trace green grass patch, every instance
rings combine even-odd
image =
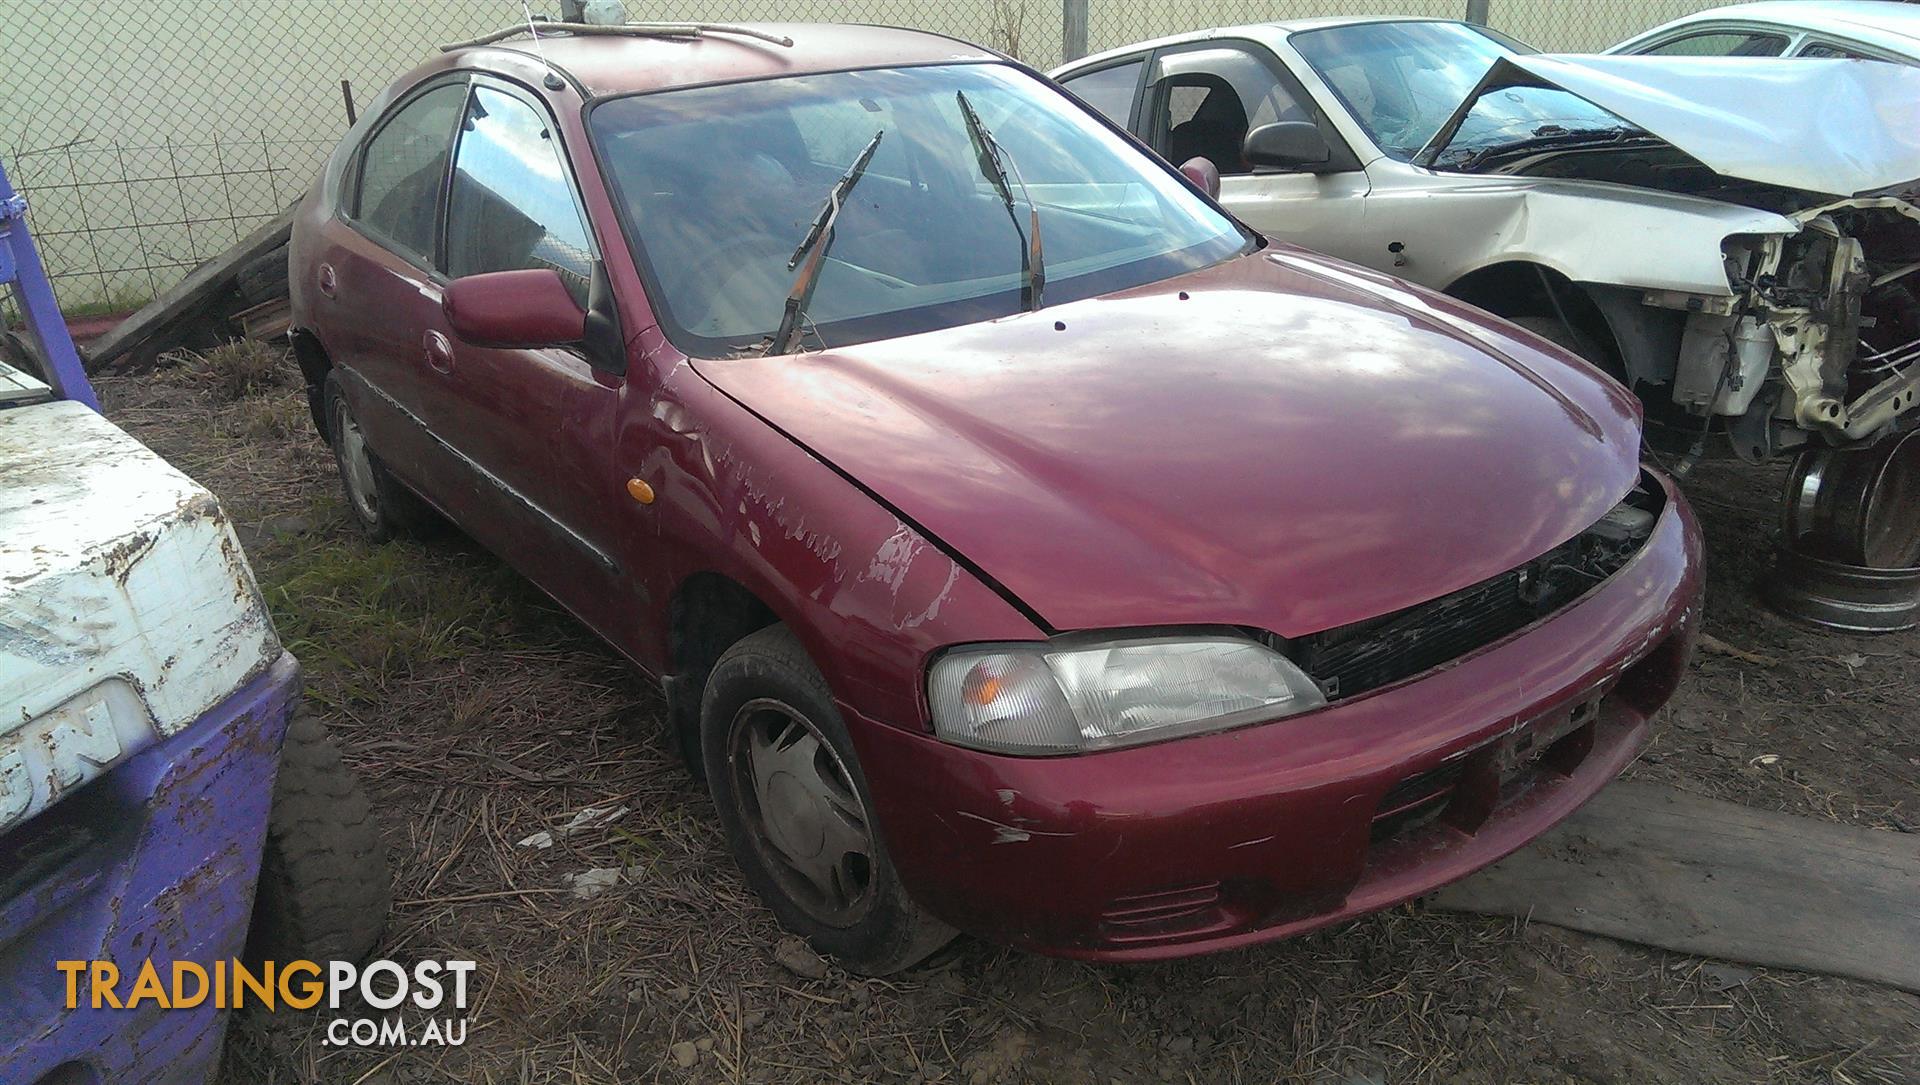
[[[402,677],[423,666],[451,661],[479,647],[499,647],[525,626],[517,612],[527,605],[525,583],[500,563],[480,553],[404,542],[375,546],[353,539],[318,537],[260,569],[261,584],[284,644],[313,671],[327,671],[346,686],[340,692],[353,697],[376,697],[389,679]]]

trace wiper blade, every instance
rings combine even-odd
[[[829,248],[832,244],[834,225],[848,195],[864,174],[884,136],[884,129],[878,131],[830,190],[808,231],[786,264],[787,270],[792,271],[811,250],[812,254],[795,279],[785,303],[782,319],[767,345],[766,354],[781,354],[790,351],[804,313],[809,305]]]
[[[1561,132],[1532,136],[1493,145],[1470,152],[1453,164],[1453,168],[1469,172],[1492,160],[1542,150],[1590,145],[1628,144],[1659,139],[1636,129],[1611,128],[1576,132]]]
[[[1028,312],[1040,308],[1045,283],[1041,228],[1037,207],[1010,156],[1005,154],[985,126],[963,91],[956,91],[956,99],[967,128],[979,168],[1004,203],[1017,233],[1022,233],[1012,191],[1013,184],[1018,185],[1029,210],[1029,225],[1023,236],[1022,257],[1022,305]]]

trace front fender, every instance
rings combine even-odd
[[[1376,190],[1368,199],[1367,214],[1383,216],[1414,262],[1411,277],[1425,284],[1449,286],[1472,273],[1497,264],[1524,261],[1551,269],[1576,282],[1731,296],[1722,262],[1722,242],[1735,234],[1797,234],[1799,227],[1785,216],[1746,207],[1603,182],[1457,176],[1429,176],[1429,186]]]

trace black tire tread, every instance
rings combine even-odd
[[[390,877],[377,822],[362,783],[342,759],[316,716],[298,708],[289,723],[269,817],[248,951],[257,960],[361,960],[379,941],[391,903]]]

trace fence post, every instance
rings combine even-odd
[[[1062,5],[1063,63],[1079,59],[1088,54],[1088,0],[1061,0]]]
[[[1489,8],[1490,0],[1465,0],[1465,11],[1464,18],[1466,22],[1484,26],[1489,24]]]

